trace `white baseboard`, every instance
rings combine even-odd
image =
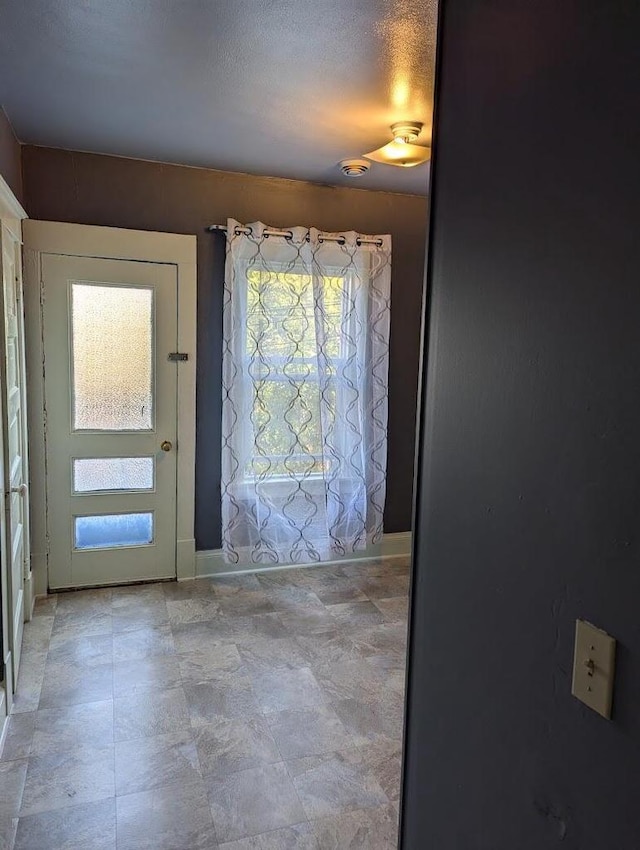
[[[25,622],[29,622],[32,618],[35,604],[35,596],[33,578],[33,572],[30,570],[24,584],[24,616]]]
[[[9,707],[6,692],[4,686],[0,686],[0,758],[2,755],[8,729],[8,723]]]
[[[356,555],[352,553],[343,557],[328,561],[299,564],[260,565],[252,564],[230,564],[225,561],[222,550],[212,550],[196,551],[195,556],[195,574],[197,578],[254,573],[293,568],[307,568],[358,561],[369,560],[382,557],[394,557],[407,556],[411,554],[411,532],[399,532],[401,533],[384,534],[382,543],[363,550]]]
[[[48,592],[48,573],[47,558],[45,553],[38,553],[31,551],[31,572],[33,579],[33,593],[34,599],[46,596]]]
[[[191,539],[177,540],[176,574],[178,580],[194,578],[196,574],[196,561],[195,538]]]

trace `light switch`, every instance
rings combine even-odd
[[[586,621],[576,620],[576,626],[572,690],[572,694],[592,709],[608,719],[611,715],[612,698],[615,663],[615,639]]]

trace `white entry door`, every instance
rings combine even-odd
[[[11,652],[14,691],[17,680],[25,615],[25,581],[29,567],[29,542],[27,442],[25,391],[24,319],[22,304],[22,279],[19,238],[3,222],[1,234],[2,248],[2,295],[3,321],[0,330],[2,341],[2,397],[3,419],[5,515],[5,536],[3,554],[7,561],[8,594],[10,602],[9,644]]]
[[[46,417],[46,504],[49,544],[49,587],[56,589],[176,577],[176,501],[177,361],[168,357],[177,348],[177,268],[170,264],[42,254],[44,377]]]

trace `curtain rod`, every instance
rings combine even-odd
[[[293,237],[292,230],[285,230],[265,229],[262,233],[266,236],[281,236],[289,239]],[[381,239],[366,237],[360,237],[356,239],[357,245],[366,244],[374,244],[382,247],[383,243]],[[345,240],[343,237],[320,233],[319,236],[320,241],[330,241],[344,244]],[[227,225],[215,224],[207,228],[208,231],[216,231],[227,232]],[[234,232],[237,234],[243,233],[248,234],[252,233],[251,228],[247,227],[237,227]],[[305,241],[309,241],[308,234]]]

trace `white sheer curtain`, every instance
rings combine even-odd
[[[318,230],[292,227],[286,236],[269,235],[261,222],[249,224],[250,233],[242,233],[243,224],[228,220],[224,300],[223,360],[222,489],[223,548],[228,562],[276,564],[320,561],[362,549],[382,536],[386,478],[391,236],[377,236],[379,244],[363,243],[356,232],[339,233],[340,241],[328,241]]]

